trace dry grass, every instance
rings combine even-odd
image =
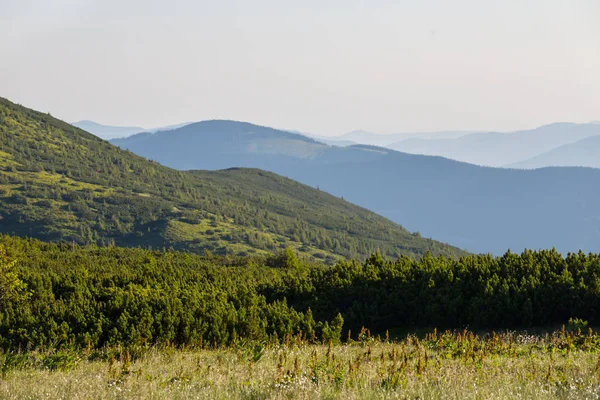
[[[542,337],[512,334],[481,338],[468,333],[429,336],[423,340],[412,337],[394,344],[367,337],[361,342],[335,346],[298,344],[278,345],[251,344],[216,350],[177,350],[170,348],[152,349],[132,362],[127,352],[113,357],[114,352],[103,352],[104,360],[91,361],[92,355],[70,353],[38,354],[27,354],[28,361],[15,368],[4,368],[6,374],[0,381],[0,398],[21,399],[119,399],[124,398],[147,399],[375,399],[535,399],[600,399],[600,359],[597,351],[595,334],[569,334],[564,332]],[[3,361],[7,365],[6,353]]]

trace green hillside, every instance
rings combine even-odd
[[[331,261],[341,256],[363,258],[377,249],[388,256],[421,255],[430,250],[433,254],[458,255],[462,252],[456,248],[411,234],[400,226],[384,218],[328,194],[274,174],[258,170],[236,169],[213,172],[202,171],[179,172],[124,151],[88,133],[45,114],[34,111],[0,98],[0,233],[34,237],[46,240],[160,248],[169,247],[202,253],[207,250],[220,254],[274,253],[288,246],[297,249],[299,253]]]

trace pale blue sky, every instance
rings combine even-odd
[[[544,0],[496,1],[474,0],[433,1],[267,0],[240,1],[68,0],[0,0],[0,95],[70,121],[88,118],[105,124],[153,126],[215,118],[243,120],[266,125],[331,135],[359,128],[384,133],[460,129],[516,130],[555,121],[587,122],[600,119],[600,2],[596,0]]]

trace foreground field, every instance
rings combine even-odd
[[[136,357],[127,351],[113,351],[78,353],[65,351],[45,353],[6,353],[2,355],[4,377],[0,382],[1,398],[22,399],[54,398],[75,399],[136,398],[143,399],[329,399],[388,398],[411,399],[447,398],[498,399],[519,398],[596,399],[600,397],[600,360],[598,350],[599,336],[591,331],[583,333],[563,331],[541,336],[512,333],[490,334],[480,337],[468,332],[438,334],[434,332],[422,340],[412,336],[396,342],[375,339],[362,332],[361,340],[342,345],[310,345],[288,340],[288,345],[260,344],[237,345],[226,349],[176,350],[172,348],[152,349]]]

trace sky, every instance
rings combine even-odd
[[[596,0],[515,0],[493,1],[471,0],[368,0],[239,1],[225,0],[0,0],[0,96],[69,121],[87,119],[105,124],[150,127],[210,119],[231,119],[322,135],[336,135],[357,129],[383,133],[447,130],[490,130],[507,131],[530,128],[556,121],[587,122],[600,119],[600,2]]]

